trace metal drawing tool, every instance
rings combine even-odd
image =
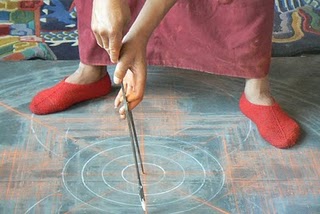
[[[140,202],[141,200],[141,205],[144,211],[146,211],[146,206],[145,199],[144,190],[141,179],[140,172],[140,168],[143,174],[145,173],[142,161],[139,145],[135,127],[133,117],[132,111],[129,109],[129,105],[126,96],[126,92],[124,89],[123,83],[121,83],[121,87],[123,95],[123,99],[126,115],[127,120],[130,134],[131,140],[132,149],[134,158],[137,176],[138,180],[139,192]],[[139,166],[138,161],[138,157],[140,162],[140,167]]]

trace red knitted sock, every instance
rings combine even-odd
[[[107,94],[111,91],[111,81],[108,74],[98,81],[90,84],[74,84],[66,82],[65,83],[65,79],[60,82],[52,87],[39,92],[33,99],[30,104],[30,109],[33,113],[41,115],[48,114],[65,110],[75,104],[84,101],[96,98],[103,96]]]
[[[262,137],[267,141],[274,146],[278,148],[286,148],[290,147],[294,145],[298,139],[300,134],[300,129],[299,125],[282,110],[278,103],[274,103],[272,106],[256,105],[249,102],[246,98],[244,92],[240,99],[239,106],[241,111],[245,115],[255,123]]]

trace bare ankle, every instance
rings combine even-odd
[[[270,92],[269,82],[268,77],[263,77],[265,78],[255,79],[247,79],[246,82],[245,89],[244,91],[247,99],[252,103],[262,105],[271,105],[275,102],[274,101]]]
[[[107,73],[106,70],[106,66],[102,66],[88,65],[81,63],[80,62],[78,69],[64,81],[77,84],[89,84],[97,81],[104,77]]]

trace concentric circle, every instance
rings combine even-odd
[[[142,184],[145,186],[155,185],[156,184],[162,181],[165,177],[165,171],[161,166],[154,164],[147,163],[143,163],[143,165],[144,169],[149,173],[147,174],[151,176],[149,178],[148,176],[148,182]],[[130,164],[132,165],[129,165],[123,169],[121,174],[123,178],[125,181],[134,185],[136,185],[137,181],[137,178],[133,178],[132,180],[132,172],[133,174],[135,169],[136,170],[135,164]]]
[[[149,211],[154,210],[160,211],[165,209],[167,213],[181,213],[185,211],[191,210],[214,198],[221,190],[224,183],[225,175],[222,167],[215,157],[204,150],[186,142],[168,138],[146,136],[138,138],[143,138],[143,144],[141,148],[143,163],[145,174],[140,173],[145,192],[147,207]],[[64,167],[62,174],[64,186],[71,195],[83,203],[99,210],[106,211],[116,209],[124,208],[128,211],[132,211],[140,209],[138,182],[130,141],[128,137],[120,137],[118,138],[111,138],[104,141],[97,142],[82,149],[70,157]]]

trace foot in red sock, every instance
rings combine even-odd
[[[275,103],[271,106],[265,105],[259,105],[253,104],[248,101],[244,93],[243,93],[240,99],[239,106],[241,111],[245,115],[255,123],[262,137],[268,142],[274,146],[281,149],[290,147],[294,145],[297,141],[299,137],[300,133],[300,129],[299,125],[282,110],[279,104]]]
[[[111,80],[108,74],[96,82],[88,84],[79,84],[69,83],[64,80],[52,87],[39,92],[33,99],[30,105],[30,109],[33,113],[41,115],[48,114],[65,110],[73,105],[77,103],[107,95],[111,90]]]

